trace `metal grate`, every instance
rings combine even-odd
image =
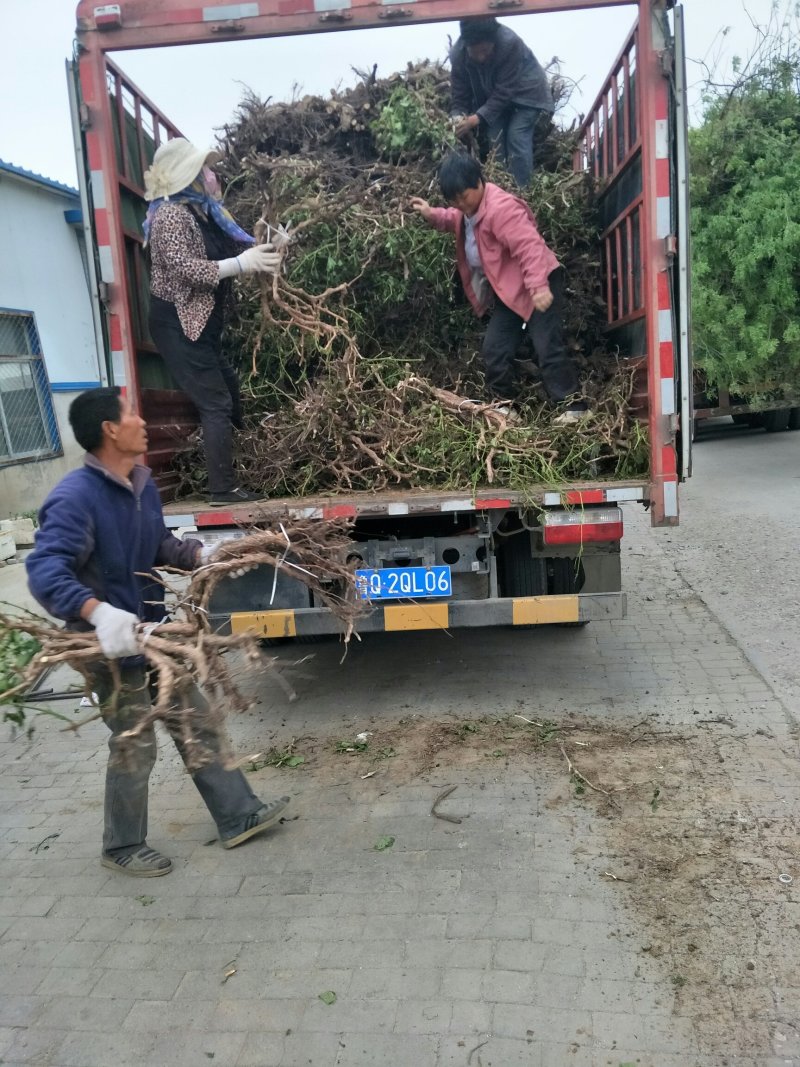
[[[33,313],[0,310],[0,463],[47,457],[61,452],[61,444],[38,334]]]

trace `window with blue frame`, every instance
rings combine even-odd
[[[35,318],[32,312],[0,309],[0,463],[4,463],[49,457],[61,453],[61,443]]]

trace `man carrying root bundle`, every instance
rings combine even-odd
[[[172,566],[188,571],[206,562],[212,551],[196,540],[180,541],[165,528],[159,495],[148,469],[135,461],[147,448],[146,425],[116,388],[98,388],[77,396],[68,413],[77,442],[87,450],[84,466],[66,476],[49,495],[40,512],[36,546],[26,562],[31,593],[47,611],[79,631],[94,627],[100,646],[108,661],[117,661],[123,688],[117,693],[112,670],[106,663],[91,668],[92,684],[99,698],[104,719],[111,732],[106,780],[102,866],[143,878],[165,875],[173,868],[170,860],[147,846],[148,780],[156,758],[156,741],[152,724],[127,746],[120,737],[151,709],[152,680],[145,669],[143,651],[147,638],[147,623],[157,624],[164,615],[163,588],[153,573],[155,566]],[[231,848],[276,824],[290,799],[286,797],[264,804],[254,795],[241,771],[225,769],[220,760],[221,737],[208,721],[208,705],[194,685],[181,695],[191,709],[193,737],[209,754],[211,760],[191,775],[216,824],[224,847]],[[188,750],[177,724],[166,723],[185,762]]]

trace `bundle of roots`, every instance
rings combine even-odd
[[[173,617],[156,624],[138,624],[138,634],[152,698],[148,707],[119,738],[119,758],[123,760],[140,737],[161,719],[181,742],[190,771],[202,766],[212,754],[201,738],[213,735],[220,741],[213,753],[229,763],[233,760],[223,723],[227,711],[245,711],[251,703],[237,685],[226,655],[237,651],[255,669],[269,673],[291,699],[294,695],[275,658],[263,655],[256,634],[224,634],[213,631],[209,611],[215,589],[224,581],[234,579],[255,567],[266,566],[302,582],[340,619],[345,643],[353,635],[355,622],[365,606],[356,593],[352,566],[346,562],[349,541],[346,524],[340,521],[324,523],[286,521],[221,544],[208,563],[193,571],[188,586],[182,593],[170,588]],[[44,671],[65,664],[83,677],[85,694],[92,703],[98,670],[109,671],[113,688],[102,708],[79,722],[67,721],[65,729],[75,731],[107,710],[115,711],[123,690],[123,674],[118,660],[106,660],[94,631],[66,630],[36,615],[0,615],[0,643],[20,644],[9,635],[26,635],[24,656],[18,656],[15,678],[6,673],[6,691],[0,694],[0,704],[7,705],[3,718],[20,726],[26,724],[26,712],[36,708],[34,687]],[[209,707],[193,707],[192,696],[196,686],[203,690]]]

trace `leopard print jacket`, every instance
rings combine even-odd
[[[174,304],[183,331],[190,340],[195,341],[199,338],[213,310],[216,290],[219,284],[219,271],[216,261],[209,259],[200,227],[191,210],[185,204],[168,202],[160,206],[154,217],[150,234],[151,274],[150,290],[153,295]]]

